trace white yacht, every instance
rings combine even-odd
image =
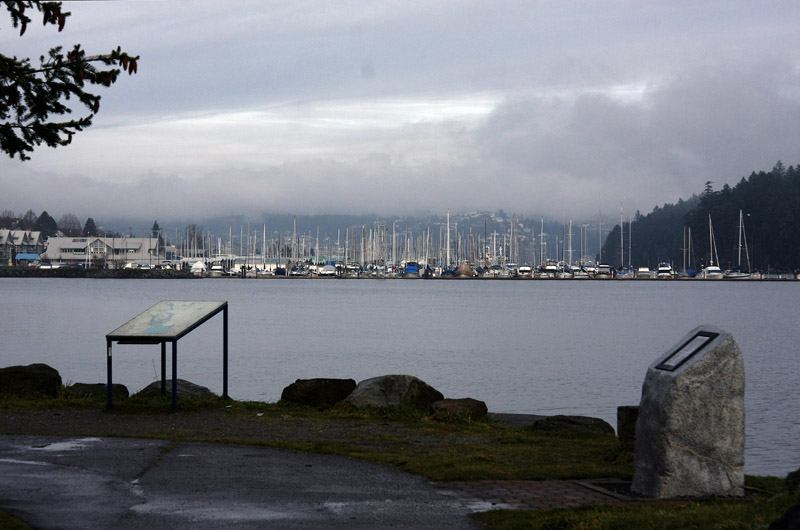
[[[724,275],[723,271],[718,266],[711,264],[703,269],[699,274],[700,278],[705,279],[709,279],[714,280],[723,279]]]
[[[656,279],[671,279],[675,277],[674,271],[672,267],[669,263],[663,263],[659,264],[656,275]]]

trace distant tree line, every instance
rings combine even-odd
[[[3,210],[0,214],[0,229],[29,230],[41,232],[45,238],[60,234],[66,237],[85,237],[101,235],[93,218],[89,217],[82,227],[78,217],[72,213],[66,213],[62,215],[58,222],[45,210],[38,216],[31,210],[19,215],[10,210]],[[103,234],[110,236],[119,236],[119,234],[109,232]]]
[[[643,216],[638,214],[632,223],[623,223],[623,253],[620,252],[620,225],[616,226],[606,239],[603,248],[604,260],[619,268],[624,255],[624,265],[656,267],[661,261],[670,262],[677,269],[683,266],[683,260],[691,247],[691,260],[685,267],[700,270],[711,258],[709,221],[710,217],[716,251],[713,261],[723,269],[735,268],[739,262],[740,250],[739,223],[741,211],[744,229],[741,250],[741,268],[746,269],[748,255],[751,270],[770,271],[792,271],[800,268],[800,165],[786,168],[779,160],[770,171],[755,172],[732,187],[726,184],[718,191],[713,190],[713,181],[706,182],[702,194],[676,204],[666,204]],[[687,238],[691,228],[691,239]]]

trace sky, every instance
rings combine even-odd
[[[137,75],[124,74],[112,88],[98,90],[103,100],[92,127],[76,135],[69,147],[36,149],[29,161],[0,157],[0,209],[46,211],[56,218],[68,211],[84,217],[196,218],[267,213],[415,215],[432,212],[487,210],[528,215],[587,217],[602,211],[631,215],[702,192],[706,180],[718,189],[782,161],[786,166],[800,164],[800,3],[793,1],[543,1],[465,0],[174,1],[66,2],[71,14],[63,32],[33,24],[21,38],[8,20],[0,19],[0,48],[3,54],[37,58],[52,46],[80,43],[92,54],[117,48],[140,56]]]

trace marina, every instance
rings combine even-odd
[[[465,281],[291,281],[186,279],[182,281],[44,278],[0,279],[6,308],[0,366],[43,362],[59,370],[65,383],[105,381],[105,334],[160,300],[227,300],[230,308],[230,394],[233,399],[276,402],[284,388],[299,378],[334,377],[361,380],[383,374],[406,373],[423,379],[450,398],[471,397],[485,401],[492,412],[587,415],[601,418],[615,426],[617,406],[638,404],[647,366],[689,330],[701,324],[713,324],[731,333],[744,353],[746,380],[746,473],[782,475],[796,468],[800,424],[791,412],[800,395],[795,379],[800,367],[796,349],[800,336],[795,316],[800,312],[800,283],[782,281]],[[219,354],[221,322],[214,318],[181,341],[180,376],[221,394]],[[120,344],[115,347],[115,380],[135,392],[158,379],[159,352]]]

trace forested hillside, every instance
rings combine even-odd
[[[792,271],[800,268],[800,166],[785,167],[779,161],[771,171],[754,172],[732,188],[726,184],[721,190],[715,191],[712,182],[707,182],[701,195],[656,208],[645,216],[638,215],[631,225],[624,223],[624,253],[620,253],[620,225],[616,226],[606,239],[603,249],[604,261],[619,267],[624,256],[624,265],[656,267],[659,261],[668,261],[680,270],[691,246],[691,262],[685,264],[687,268],[699,269],[710,260],[709,215],[716,247],[714,261],[724,269],[736,267],[739,259],[739,215],[741,210],[745,236],[742,241],[741,252],[742,269],[747,269],[748,255],[752,270],[769,271]],[[691,228],[691,240],[686,239]]]

